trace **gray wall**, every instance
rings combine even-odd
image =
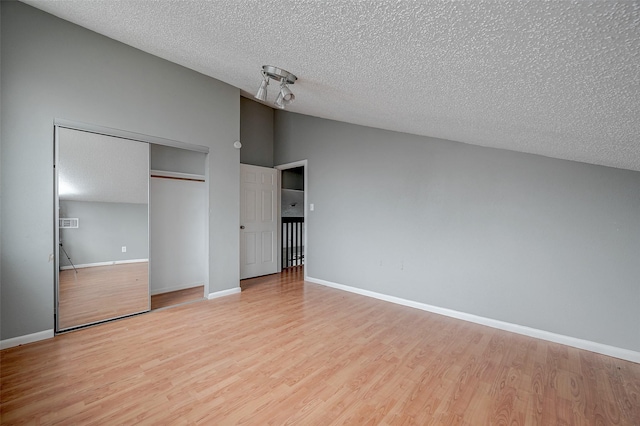
[[[207,186],[205,182],[200,182],[158,178],[150,178],[150,227],[152,248],[150,261],[150,287],[152,295],[180,289],[203,285],[206,279],[206,223],[207,217],[206,192]]]
[[[296,190],[285,189],[281,189],[281,217],[304,217],[304,191]]]
[[[237,287],[239,280],[238,230],[239,224],[239,152],[232,145],[239,137],[239,89],[145,53],[57,18],[19,2],[2,2],[1,42],[2,142],[2,183],[1,340],[53,329],[54,264],[48,257],[54,252],[53,201],[53,120],[60,118],[120,129],[210,147],[207,166],[209,171],[209,292]]]
[[[240,140],[242,144],[240,156],[240,163],[266,167],[273,167],[273,125],[274,111],[272,108],[243,97],[240,100]]]
[[[316,208],[308,217],[308,276],[320,279],[507,322],[640,352],[640,173],[373,129],[285,112],[275,112],[275,164],[281,164],[308,158],[309,200]]]
[[[149,259],[148,238],[148,204],[95,202],[73,201],[60,201],[60,217],[71,217],[79,219],[79,228],[60,229],[60,237],[64,248],[75,265],[136,259]],[[69,262],[63,252],[60,252],[60,266],[68,266]],[[122,254],[122,246],[127,246],[127,251]]]

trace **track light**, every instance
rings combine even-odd
[[[282,82],[280,91],[274,104],[280,109],[284,109],[286,105],[290,104],[295,100],[295,96],[284,82]]]
[[[267,94],[268,78],[264,77],[262,82],[255,97],[257,99],[262,101],[266,101]]]
[[[280,82],[281,84],[280,90],[276,99],[275,104],[278,108],[284,109],[286,105],[291,103],[295,100],[295,96],[289,88],[288,84],[294,84],[298,77],[287,71],[270,65],[264,65],[262,68],[262,72],[263,80],[255,96],[255,98],[266,102],[267,94],[267,87],[269,83],[269,78]]]
[[[281,86],[281,89],[280,94],[282,97],[285,104],[287,104],[291,103],[295,100],[295,96],[284,82],[283,82]]]
[[[282,92],[279,92],[279,93],[274,104],[277,107],[281,109],[285,109],[285,105],[283,101],[283,97]]]

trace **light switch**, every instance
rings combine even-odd
[[[127,251],[127,247],[126,246],[122,246],[122,253],[125,253]]]
[[[312,202],[309,206],[310,211],[314,211],[314,205]]]

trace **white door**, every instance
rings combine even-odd
[[[240,164],[241,179],[240,188],[241,192],[240,235],[240,278],[242,279],[265,275],[277,272],[277,227],[278,223],[277,212],[277,170],[269,168]]]

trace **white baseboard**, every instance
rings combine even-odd
[[[54,337],[54,331],[55,330],[51,329],[26,335],[8,339],[0,341],[0,350],[9,348],[25,344],[47,339]]]
[[[224,290],[219,291],[212,293],[208,294],[208,299],[213,299],[239,293],[241,292],[241,288],[239,287],[235,287],[235,288]]]
[[[148,259],[132,259],[128,260],[111,261],[81,264],[75,265],[75,268],[78,269],[93,267],[104,266],[117,265],[122,264],[139,263],[148,262]],[[68,270],[73,269],[74,266],[69,265],[65,266],[61,266],[59,270]]]
[[[167,293],[191,288],[196,287],[202,286],[204,285],[203,281],[198,283],[186,284],[172,287],[168,287],[157,289],[151,289],[150,293],[152,296],[154,295]]]
[[[633,362],[640,363],[640,352],[630,350],[559,334],[484,317],[409,300],[374,292],[310,277],[306,277],[305,280],[313,283],[362,295],[442,315],[491,327],[569,346]]]

